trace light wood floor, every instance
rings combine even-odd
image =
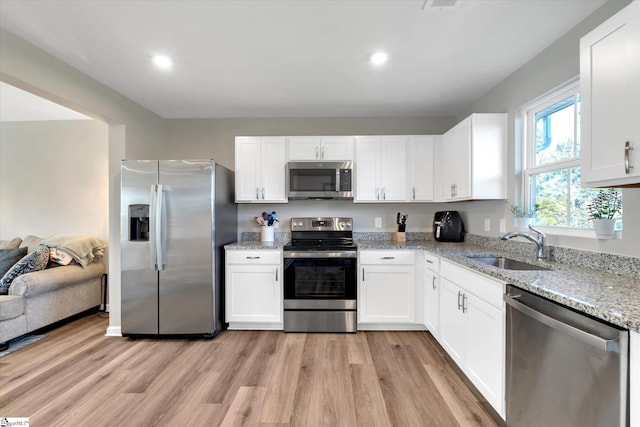
[[[47,332],[45,339],[0,359],[0,416],[30,417],[30,426],[152,426],[281,425],[317,426],[321,425],[362,426],[496,426],[495,413],[485,410],[488,405],[471,392],[450,364],[439,346],[427,332],[361,332],[357,334],[288,334],[272,331],[227,331],[212,340],[159,340],[104,337],[108,321],[94,314]]]

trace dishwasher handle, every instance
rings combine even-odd
[[[619,351],[619,345],[618,340],[609,340],[590,333],[558,320],[532,308],[516,300],[517,296],[504,295],[504,299],[505,303],[524,314],[550,327],[580,340],[585,343],[602,351],[607,352],[615,352]]]

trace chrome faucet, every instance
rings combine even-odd
[[[527,239],[536,244],[537,248],[537,259],[547,259],[546,240],[546,235],[529,224],[529,229],[538,234],[534,236],[530,233],[518,231],[514,231],[500,236],[500,240],[508,240],[515,237],[523,237]]]

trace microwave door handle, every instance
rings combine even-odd
[[[339,192],[340,190],[340,174],[341,170],[340,169],[336,169],[336,190],[334,191]]]

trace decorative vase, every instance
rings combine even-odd
[[[593,223],[595,232],[598,239],[610,239],[614,238],[616,219],[612,218],[610,219],[592,219]]]

